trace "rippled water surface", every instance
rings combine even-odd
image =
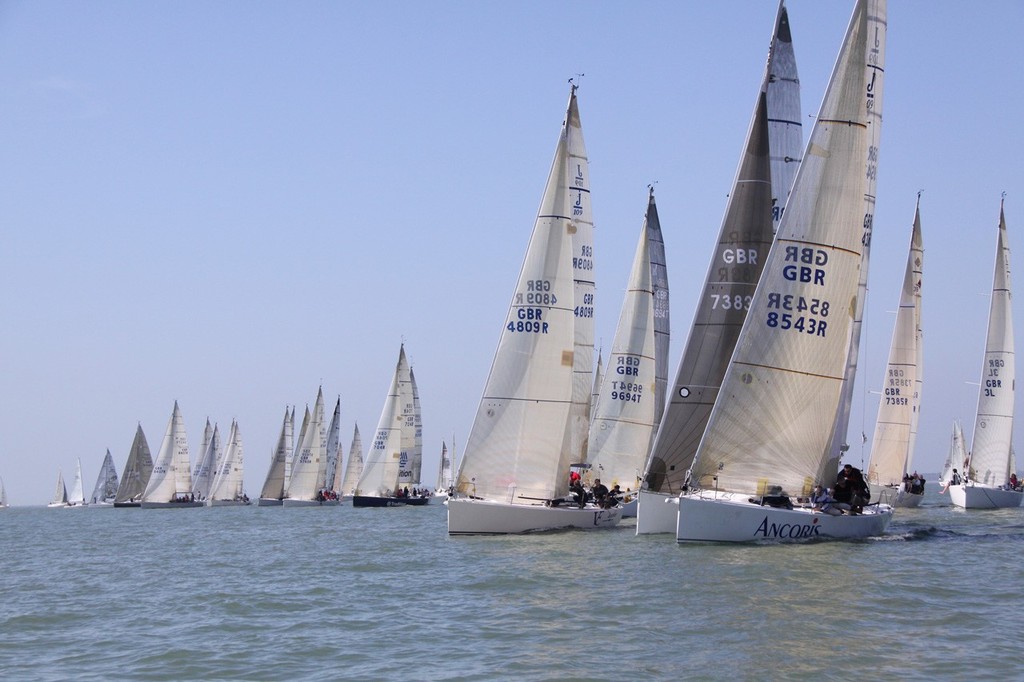
[[[968,512],[944,506],[948,501],[931,491],[922,509],[899,510],[886,536],[866,541],[754,546],[677,545],[670,536],[635,536],[632,524],[608,531],[543,533],[510,537],[447,537],[445,507],[381,509],[325,508],[231,508],[166,510],[13,508],[0,513],[0,677],[11,680],[122,679],[142,680],[415,679],[872,679],[1007,679],[1018,677],[1024,619],[1024,509]]]

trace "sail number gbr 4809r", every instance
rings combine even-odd
[[[826,336],[827,322],[830,306],[829,301],[800,295],[772,292],[767,294],[767,311],[766,323],[768,327],[799,332],[822,337]],[[825,267],[828,262],[828,253],[824,250],[804,247],[786,246],[784,259],[787,264],[783,266],[783,280],[815,286],[825,286],[826,272]]]
[[[515,317],[507,323],[506,328],[509,332],[548,333],[548,323],[543,320],[543,308],[527,307],[532,305],[543,306],[552,306],[557,303],[557,297],[552,291],[551,281],[542,279],[527,280],[527,292],[517,292],[513,306],[526,306],[516,308]]]

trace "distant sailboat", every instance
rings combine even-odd
[[[322,487],[333,496],[337,496],[338,491],[336,484],[342,458],[342,452],[340,444],[340,395],[336,403],[330,424],[327,431],[326,464],[324,481]]]
[[[154,463],[151,477],[141,501],[141,508],[180,508],[201,507],[202,503],[195,500],[192,491],[189,451],[185,425],[176,400],[160,450]]]
[[[200,451],[200,460],[194,468],[193,477],[192,492],[195,500],[204,501],[209,497],[214,478],[224,455],[219,432],[219,425],[214,424],[211,430],[209,420],[207,420],[206,431],[203,441],[204,446]]]
[[[363,453],[360,433],[357,423],[354,427],[353,436],[349,452],[349,457],[346,463],[344,477],[339,492],[343,497],[343,499],[351,499],[357,487],[363,468]]]
[[[51,502],[47,506],[51,508],[66,507],[68,506],[68,495],[62,472],[59,471],[54,495]]]
[[[0,509],[6,509],[9,505],[6,491],[3,480],[4,479],[0,478]]]
[[[109,449],[107,449],[95,486],[89,501],[89,505],[102,506],[112,506],[116,497],[118,486],[118,478],[116,469]]]
[[[244,491],[244,461],[242,441],[237,421],[233,420],[230,429],[226,448],[222,459],[216,472],[207,497],[205,501],[207,506],[237,506],[250,504],[250,500]]]
[[[943,486],[940,492],[945,494],[951,484],[960,484],[967,473],[968,461],[964,436],[960,420],[954,420],[949,450],[939,479]]]
[[[385,403],[378,424],[373,443],[363,464],[363,470],[353,496],[353,507],[389,507],[427,504],[429,497],[414,494],[409,486],[412,481],[410,459],[415,442],[415,429],[414,404],[409,367],[403,344]]]
[[[293,420],[294,410],[290,410],[286,407],[281,431],[276,449],[272,455],[271,463],[258,502],[258,506],[281,506],[285,490],[285,466],[293,440]]]
[[[153,465],[151,452],[141,426],[139,424],[125,465],[114,501],[114,507],[139,507],[142,496],[145,491],[152,473]]]
[[[411,477],[413,482],[413,487],[420,491],[423,487],[422,476],[423,442],[422,437],[422,414],[418,388],[413,368],[410,363],[409,370],[409,376],[413,402],[413,412],[414,430],[413,445],[410,458]]]
[[[1010,268],[1010,254],[1004,210],[1001,201],[995,264],[981,384],[968,467],[961,484],[949,486],[950,499],[955,506],[971,509],[1019,507],[1024,494],[1007,486],[1011,471],[1013,422],[1015,401],[1015,367]]]
[[[888,361],[886,366],[867,472],[867,481],[872,491],[872,500],[890,503],[894,507],[918,507],[923,497],[923,485],[920,490],[911,486],[907,476],[911,466],[915,433],[920,404],[921,340],[921,295],[923,251],[918,197],[909,251]]]
[[[437,484],[435,490],[435,495],[447,497],[448,493],[454,482],[454,476],[453,455],[449,455],[449,451],[445,442],[442,442],[442,448],[439,463],[439,468]],[[454,449],[454,440],[453,442],[453,451]]]
[[[83,477],[80,458],[78,458],[76,464],[76,473],[71,492],[68,496],[68,507],[83,507],[87,506],[87,502],[85,498]]]
[[[773,32],[769,54],[718,237],[691,328],[681,358],[666,409],[644,467],[644,480],[638,503],[636,534],[671,533],[676,531],[677,507],[671,503],[681,490],[707,424],[763,268],[785,208],[802,150],[802,137],[799,83],[787,9],[780,1]]]
[[[326,470],[327,447],[324,420],[324,403],[322,386],[318,391],[312,414],[307,408],[299,438],[299,442],[292,464],[291,474],[288,482],[283,505],[287,507],[332,506],[337,505],[339,501],[336,496],[332,499],[325,497],[324,485]]]
[[[565,528],[587,529],[617,526],[622,509],[560,504],[568,498],[570,465],[583,462],[589,425],[587,413],[593,382],[594,262],[588,165],[576,95],[576,85],[572,86],[551,169],[485,387],[457,475],[457,496],[448,500],[448,533],[453,535],[522,533],[534,530]]]
[[[886,24],[886,0],[859,0],[856,4],[775,241],[769,253],[691,469],[690,488],[678,497],[677,542],[792,540],[822,537],[859,538],[882,534],[893,516],[889,505],[865,506],[862,514],[836,515],[815,512],[807,501],[816,483],[826,487],[836,480],[837,469],[831,463],[830,450],[841,412],[854,334],[854,311],[860,291],[859,273],[867,266],[864,244],[864,203],[870,177],[877,172],[877,142],[881,124],[881,80],[883,76]]]
[[[589,435],[587,460],[595,477],[610,489],[617,484],[623,493],[632,496],[638,488],[663,405],[665,374],[661,379],[661,396],[657,390],[656,307],[668,300],[667,280],[657,292],[653,279],[654,261],[651,244],[659,244],[659,260],[664,262],[664,250],[653,190],[651,186],[644,219],[606,373],[600,391]],[[636,499],[624,500],[623,517],[636,516]],[[666,359],[662,358],[662,367],[668,366]],[[668,353],[666,342],[661,352]],[[668,341],[667,329],[663,336]]]

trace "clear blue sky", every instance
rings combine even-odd
[[[671,284],[673,375],[713,247],[764,65],[776,4],[765,2],[69,2],[8,0],[0,5],[0,320],[0,473],[14,505],[47,502],[59,468],[69,479],[80,456],[89,493],[107,447],[122,468],[138,422],[156,454],[175,400],[180,401],[194,455],[206,417],[226,428],[237,417],[245,444],[247,492],[258,495],[286,405],[311,405],[321,382],[330,406],[341,395],[345,454],[356,420],[367,442],[377,422],[403,338],[418,381],[424,414],[425,482],[433,483],[442,439],[466,441],[536,212],[564,111],[570,77],[581,72],[580,111],[591,164],[600,341],[609,349],[651,181],[655,181]],[[1012,0],[974,3],[897,0],[890,2],[883,131],[867,319],[848,459],[859,462],[860,430],[870,434],[901,282],[916,192],[923,188],[925,380],[916,468],[935,472],[945,457],[952,418],[961,417],[971,437],[991,283],[1000,193],[1006,191],[1011,248],[1024,249],[1024,148],[1021,131],[1024,4]],[[788,2],[806,115],[815,114],[852,8],[851,1],[792,0]]]

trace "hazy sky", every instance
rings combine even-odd
[[[650,184],[654,182],[667,251],[672,311],[672,376],[711,256],[764,66],[776,2],[173,2],[0,2],[0,320],[0,472],[13,505],[48,502],[59,468],[69,480],[80,456],[89,494],[107,447],[121,471],[138,422],[156,454],[176,399],[185,417],[194,459],[206,417],[227,428],[237,418],[245,445],[247,491],[258,496],[286,405],[310,406],[321,383],[330,408],[341,395],[345,457],[355,421],[367,444],[377,423],[403,339],[418,382],[423,410],[426,483],[433,484],[442,440],[466,441],[537,210],[574,74],[591,168],[598,290],[596,326],[608,356]],[[947,453],[951,422],[959,416],[971,438],[992,276],[1000,193],[1005,191],[1010,246],[1024,248],[1024,174],[1022,128],[1024,3],[893,0],[890,4],[883,129],[867,317],[847,461],[861,462],[860,431],[871,435],[908,246],[916,192],[923,189],[925,380],[915,468],[936,472]],[[854,3],[793,0],[788,3],[806,116],[816,113]]]

